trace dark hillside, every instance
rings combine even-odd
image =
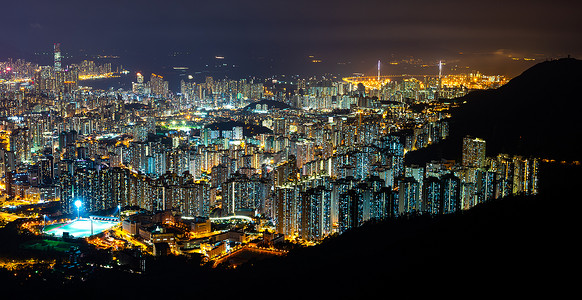
[[[515,154],[527,156],[531,155],[539,157],[560,160],[582,160],[582,144],[577,140],[582,130],[581,114],[582,102],[582,61],[570,58],[557,60],[540,63],[527,70],[504,86],[494,90],[473,92],[456,100],[461,103],[467,102],[452,112],[450,131],[451,135],[447,141],[407,155],[407,163],[421,163],[431,159],[448,158],[453,159],[460,158],[462,139],[466,134],[487,140],[487,150],[489,157],[501,153]]]

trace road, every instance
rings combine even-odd
[[[214,267],[218,266],[221,262],[228,261],[228,259],[240,252],[244,250],[258,253],[263,254],[273,255],[280,256],[286,255],[288,252],[283,250],[280,250],[272,248],[263,248],[254,246],[246,245],[241,247],[240,247],[223,256],[219,256],[215,261],[213,265],[213,267]]]

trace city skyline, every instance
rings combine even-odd
[[[84,215],[114,210],[120,216],[108,218],[110,228],[118,220],[124,227],[118,237],[149,256],[184,255],[193,251],[211,260],[230,255],[231,249],[244,249],[255,231],[232,240],[209,244],[193,237],[200,235],[214,239],[226,234],[224,230],[209,230],[219,225],[206,225],[201,233],[196,225],[234,217],[253,223],[265,220],[253,229],[298,244],[316,244],[327,238],[372,222],[417,215],[457,214],[495,199],[538,194],[540,157],[495,153],[493,157],[486,157],[486,140],[467,136],[462,139],[462,157],[447,157],[417,165],[405,162],[406,155],[449,140],[451,113],[465,104],[457,101],[472,91],[504,87],[508,79],[498,75],[443,75],[439,67],[439,75],[381,75],[378,60],[376,76],[337,78],[293,78],[279,86],[276,79],[217,79],[207,75],[203,82],[180,82],[180,92],[172,92],[164,76],[152,73],[148,79],[138,72],[130,88],[100,90],[82,86],[81,82],[121,77],[127,70],[113,71],[111,63],[100,64],[85,59],[79,64],[63,64],[61,43],[54,43],[52,65],[38,66],[22,60],[1,62],[5,69],[2,80],[2,133],[4,140],[0,145],[0,174],[3,206],[8,209],[33,205],[37,212],[8,215],[17,219],[24,214],[34,218],[20,226],[40,235],[63,228],[86,236],[98,248],[120,247],[84,231],[81,224],[93,226],[93,215],[90,222],[81,222],[81,207]],[[43,214],[46,203],[57,209],[57,213]],[[56,228],[44,232],[48,217]],[[121,218],[121,210],[133,212]],[[63,238],[71,237],[70,232],[62,231]],[[37,219],[42,212],[42,228]],[[200,250],[190,248],[194,242]]]

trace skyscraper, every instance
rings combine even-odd
[[[243,131],[243,127],[237,126],[238,127],[233,127],[232,132],[233,130],[233,139],[236,140],[242,140],[244,138]]]
[[[60,43],[55,43],[54,46],[54,71],[58,72],[62,71],[61,62],[61,56]]]
[[[277,231],[286,235],[292,235],[297,232],[301,223],[301,204],[299,190],[296,186],[287,185],[283,187],[277,187],[275,191],[275,204],[273,208],[273,213]]]
[[[422,210],[430,214],[437,214],[440,212],[442,203],[442,185],[441,180],[436,177],[430,176],[424,180],[423,193],[422,198],[423,196]]]
[[[446,175],[441,178],[442,186],[442,190],[443,194],[442,199],[443,206],[441,208],[441,212],[445,214],[460,211],[461,207],[461,197],[460,192],[461,182],[459,178],[451,173]]]
[[[133,82],[132,85],[132,89],[134,93],[139,94],[144,94],[145,90],[144,80],[144,76],[140,73],[137,73],[137,83]]]
[[[340,195],[338,206],[339,208],[339,215],[338,222],[340,234],[351,228],[357,227],[363,224],[363,207],[362,198],[359,196],[357,191],[351,188],[347,193]]]
[[[485,156],[486,144],[485,140],[468,136],[466,136],[463,140],[462,165],[468,167],[480,167],[484,166],[485,162]]]
[[[419,182],[412,177],[406,177],[399,181],[399,187],[398,191],[399,195],[399,214],[404,214],[416,212],[419,212],[421,208]]]
[[[39,161],[39,184],[42,185],[49,185],[53,184],[54,174],[54,163],[53,158],[51,155],[47,155],[47,156]]]
[[[163,76],[154,74],[152,73],[151,75],[149,84],[150,84],[151,93],[157,96],[161,96],[164,97],[167,95],[168,91],[168,82],[163,80]]]
[[[325,190],[323,186],[318,186],[320,187],[310,189],[305,192],[300,193],[301,205],[301,235],[303,239],[310,240],[320,240],[326,235],[330,233],[331,229],[330,218],[329,214],[331,198],[331,191]]]
[[[20,128],[16,129],[11,133],[10,138],[10,150],[14,152],[17,163],[22,163],[28,161],[30,161],[31,157],[30,136],[28,128],[24,127],[25,128]]]

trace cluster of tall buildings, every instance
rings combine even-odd
[[[79,81],[95,78],[105,78],[119,71],[123,67],[119,67],[114,71],[110,62],[99,63],[91,60],[84,60],[79,63],[67,63],[63,62],[63,56],[60,43],[53,44],[53,63],[50,65],[39,65],[20,59],[15,60],[9,59],[4,62],[0,62],[0,84],[5,85],[4,89],[15,91],[23,89],[28,89],[33,88],[39,92],[52,94],[57,98],[63,98],[66,94],[79,90]]]
[[[86,77],[94,76],[98,76],[112,73],[112,64],[108,62],[101,64],[96,63],[93,61],[84,60],[77,65],[71,65],[77,68],[80,76],[88,76]]]
[[[437,161],[428,163],[424,166],[403,166],[399,157],[404,146],[398,138],[383,144],[376,149],[378,155],[370,160],[353,153],[349,155],[357,165],[370,166],[370,170],[361,173],[341,174],[334,174],[331,165],[341,165],[341,161],[330,163],[330,172],[323,172],[315,176],[301,178],[284,164],[280,165],[274,176],[284,178],[275,182],[276,195],[272,203],[273,219],[279,232],[289,235],[296,235],[308,240],[319,240],[331,233],[344,231],[361,225],[367,220],[392,218],[410,214],[445,214],[458,212],[493,199],[497,199],[514,195],[530,195],[538,193],[538,182],[539,160],[535,158],[527,158],[502,154],[491,158],[485,157],[485,141],[467,136],[463,144],[463,158],[460,164],[453,161]]]
[[[203,83],[190,82],[182,80],[180,85],[182,98],[182,105],[184,108],[195,107],[206,107],[210,108],[219,107],[233,107],[240,108],[246,106],[250,100],[259,100],[263,98],[264,94],[264,87],[263,82],[255,80],[249,80],[245,79],[235,80],[226,79],[214,80],[215,78],[208,76]]]
[[[26,61],[22,59],[18,59],[14,60],[10,58],[8,60],[0,63],[0,82],[3,81],[20,80],[33,77],[38,68],[38,65],[31,62]]]
[[[450,80],[444,84],[437,76],[423,76],[415,77],[402,75],[398,80],[386,80],[380,84],[375,78],[367,77],[356,77],[346,78],[342,81],[338,81],[331,78],[323,78],[297,79],[296,84],[296,89],[292,95],[285,95],[284,91],[277,91],[275,96],[291,106],[307,110],[324,111],[350,109],[354,107],[378,109],[390,105],[407,102],[412,103],[429,103],[439,99],[461,97],[469,92],[469,88],[461,84],[450,84]],[[371,80],[375,88],[369,88]]]
[[[407,153],[441,141],[449,136],[448,104],[435,101],[440,83],[405,79],[391,81],[377,89],[371,89],[359,84],[310,79],[298,80],[296,85],[255,80],[216,80],[208,76],[204,83],[181,82],[181,93],[172,94],[163,76],[152,74],[148,83],[140,73],[131,90],[91,90],[60,88],[47,92],[60,84],[68,84],[68,76],[109,71],[111,66],[98,67],[85,60],[78,68],[63,67],[59,46],[55,43],[54,66],[40,67],[35,76],[45,76],[30,87],[14,88],[0,85],[0,180],[4,185],[3,197],[28,201],[60,201],[62,214],[73,213],[75,201],[80,200],[85,210],[92,211],[122,206],[135,206],[154,211],[171,209],[186,217],[207,217],[211,215],[232,215],[261,216],[270,220],[277,232],[313,241],[360,226],[368,220],[392,218],[412,214],[444,214],[458,212],[489,200],[517,194],[537,194],[538,159],[504,155],[485,157],[486,141],[468,136],[462,142],[463,155],[459,161],[434,161],[421,166],[403,164]],[[251,109],[241,109],[250,103]]]
[[[144,77],[141,73],[137,73],[137,82],[132,82],[132,91],[137,95],[151,95],[155,97],[166,98],[169,94],[168,81],[165,81],[163,76],[152,73],[150,77],[150,81],[144,84]]]
[[[80,199],[84,208],[89,211],[96,211],[111,208],[119,205],[123,207],[131,206],[138,207],[151,211],[157,211],[172,209],[186,216],[207,216],[210,212],[210,184],[206,181],[196,181],[187,173],[180,176],[175,173],[167,173],[154,179],[139,173],[133,172],[126,168],[101,166],[79,166],[77,162],[64,162],[59,178],[59,185],[61,206],[63,213],[73,213],[75,208],[73,204]]]
[[[54,62],[53,66],[40,66],[33,76],[33,82],[35,82],[37,88],[41,91],[51,92],[62,96],[63,93],[70,92],[77,89],[79,80],[79,65],[62,66],[62,58],[60,46],[60,43],[54,43]]]

